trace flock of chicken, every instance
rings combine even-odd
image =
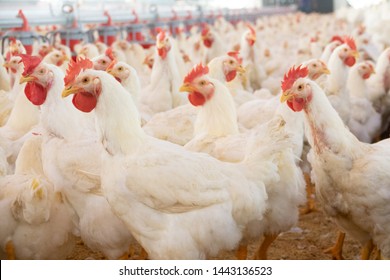
[[[100,42],[75,45],[77,59],[72,59],[69,48],[56,42],[53,46],[37,43],[29,56],[19,40],[11,40],[0,66],[0,173],[0,255],[2,259],[65,259],[72,251],[78,236],[91,250],[101,252],[108,259],[126,258],[136,242],[144,249],[149,259],[204,259],[214,257],[223,250],[235,250],[238,259],[248,259],[248,241],[263,239],[253,258],[266,260],[268,248],[278,235],[297,224],[301,210],[310,211],[312,207],[310,183],[315,183],[316,198],[324,211],[340,228],[340,237],[336,246],[330,249],[334,258],[340,259],[343,236],[348,234],[362,244],[362,259],[368,259],[375,246],[380,258],[390,258],[390,141],[385,140],[375,143],[387,129],[390,113],[390,48],[375,41],[362,22],[356,25],[334,15],[302,14],[298,13],[260,18],[254,25],[240,21],[235,27],[220,17],[214,24],[194,27],[189,35],[183,33],[174,38],[166,31],[161,30],[156,37],[156,44],[148,50],[134,43],[118,40],[109,47]]]

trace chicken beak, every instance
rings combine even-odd
[[[351,52],[351,56],[352,56],[357,60],[359,57],[359,52],[356,50],[352,50]]]
[[[181,92],[194,92],[195,90],[195,88],[191,85],[188,83],[186,83],[182,85],[179,90]]]
[[[293,93],[289,91],[284,91],[284,93],[283,91],[280,99],[281,103],[283,103],[288,100],[292,98],[293,97]]]
[[[239,65],[236,70],[238,70],[236,71],[242,74],[246,73],[246,69],[241,65]]]
[[[23,84],[24,83],[33,81],[37,80],[37,78],[33,76],[29,76],[30,75],[26,76],[21,76],[20,81],[19,79],[19,84]]]
[[[10,67],[10,63],[6,62],[3,64],[3,67],[8,68]]]
[[[78,93],[77,92],[81,89],[79,88],[74,86],[70,86],[66,88],[62,91],[62,98],[64,98],[72,94]]]
[[[249,41],[250,40],[254,42],[256,42],[257,39],[255,35],[250,35],[249,37]]]
[[[63,61],[68,61],[71,59],[66,55],[63,56]]]
[[[160,41],[157,41],[156,46],[158,49],[161,49],[165,47],[165,43]]]
[[[326,67],[324,67],[321,71],[322,74],[330,74],[331,73],[329,69]]]

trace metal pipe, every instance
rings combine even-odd
[[[238,16],[237,12],[242,16],[246,15],[259,16],[293,12],[297,10],[297,6],[293,5],[289,7],[263,8],[257,11],[223,10],[221,15],[225,17]],[[28,21],[31,26],[44,25],[51,25],[55,24],[62,25],[69,23],[69,14],[56,17],[37,17],[29,16]],[[78,22],[82,24],[102,24],[107,22],[107,17],[103,15],[103,10],[99,16],[85,13],[82,11],[78,11]],[[168,11],[155,14],[146,13],[137,15],[140,21],[149,21],[157,24],[160,21],[168,21],[172,18],[174,14]],[[22,27],[23,21],[19,18],[14,17],[10,18],[2,18],[0,20],[0,29],[5,29],[18,28]],[[116,23],[128,23],[133,21],[137,18],[130,11],[127,13],[118,13],[112,12],[112,21]],[[215,17],[221,14],[221,10],[202,10],[191,11],[192,19],[197,19],[208,18],[211,16]],[[178,10],[176,12],[179,20],[186,21],[188,14],[188,10]]]

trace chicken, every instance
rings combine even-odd
[[[380,134],[381,126],[381,116],[375,109],[369,99],[368,92],[368,88],[366,82],[374,72],[374,65],[370,62],[367,61],[358,63],[352,67],[349,73],[347,81],[347,89],[349,93],[351,101],[351,114],[348,126],[350,130],[361,142],[372,143],[376,136]]]
[[[209,67],[196,66],[193,71],[203,71],[194,78],[194,72],[190,72],[186,78],[181,90],[190,92],[189,98],[192,105],[201,107],[196,118],[194,138],[184,146],[188,150],[207,153],[221,160],[231,162],[241,162],[245,157],[248,143],[255,142],[251,144],[272,151],[268,156],[277,167],[279,180],[265,185],[268,196],[267,210],[264,219],[261,223],[265,237],[261,246],[255,256],[256,259],[267,259],[267,249],[280,233],[288,230],[298,222],[298,206],[304,203],[304,181],[302,171],[296,164],[296,159],[293,150],[293,142],[281,149],[278,145],[274,146],[273,139],[268,142],[264,140],[269,132],[257,130],[255,136],[251,134],[239,134],[234,102],[226,87],[219,80],[210,78],[207,74]],[[272,121],[278,122],[279,116]],[[262,160],[269,160],[265,156]]]
[[[113,52],[112,48],[107,48],[105,52],[105,53],[95,57],[92,60],[91,58],[92,63],[93,61],[94,69],[99,70],[105,71],[112,61],[114,61],[116,58]]]
[[[103,191],[114,212],[124,221],[134,236],[146,251],[151,259],[201,259],[214,256],[222,249],[230,250],[236,247],[242,235],[241,230],[249,230],[250,223],[255,223],[263,219],[267,197],[263,183],[273,180],[275,175],[273,163],[264,161],[259,166],[259,153],[249,153],[242,162],[235,164],[221,162],[206,154],[189,152],[177,145],[147,136],[143,131],[138,121],[138,114],[132,99],[125,89],[111,76],[104,72],[92,70],[87,64],[81,72],[81,67],[76,68],[72,81],[63,91],[63,98],[74,93],[74,99],[87,92],[89,97],[96,101],[95,111],[97,118],[97,127],[100,132],[100,142],[105,151],[102,156],[103,167],[101,173]],[[285,138],[274,138],[281,145],[286,145]]]
[[[184,145],[192,139],[194,135],[194,125],[198,109],[190,104],[186,104],[167,111],[156,114],[143,126],[144,131],[148,134],[157,138],[169,141],[180,145]],[[229,52],[230,55],[225,55],[212,59],[209,64],[210,76],[223,82],[227,85],[234,81],[238,73],[243,72],[243,69],[237,59],[237,53]],[[248,93],[237,91],[234,95],[235,100],[249,99],[247,98]]]
[[[44,63],[39,60],[33,63],[35,57],[26,57],[24,62],[28,65],[29,71],[23,76],[22,81],[38,84],[43,90],[37,92],[33,103],[40,106],[42,114],[41,123],[43,130],[42,158],[44,172],[57,188],[61,190],[78,215],[79,221],[78,226],[82,240],[91,250],[100,251],[109,259],[115,259],[127,256],[129,247],[133,240],[132,236],[120,219],[115,216],[105,198],[101,195],[100,184],[100,177],[92,174],[99,174],[101,162],[97,159],[102,151],[96,142],[96,135],[91,124],[94,119],[90,116],[81,118],[81,112],[75,109],[71,102],[64,102],[61,98],[61,90],[64,85],[63,79],[64,75],[57,66]],[[78,108],[85,112],[90,109],[90,105]],[[77,105],[82,103],[83,96],[81,100],[77,99],[72,102]],[[92,67],[92,62],[88,61]]]
[[[351,109],[350,100],[348,92],[346,88],[346,82],[348,74],[348,67],[352,67],[355,63],[358,56],[358,54],[354,40],[351,38],[346,38],[344,43],[335,49],[329,59],[328,67],[330,71],[330,74],[327,79],[325,85],[325,91],[332,105],[340,115],[345,124],[349,124]]]
[[[108,67],[106,70],[109,74],[113,75],[116,80],[121,83],[124,88],[130,93],[136,106],[138,107],[139,96],[141,89],[140,82],[136,70],[131,66],[125,62],[117,62],[115,59]]]
[[[44,62],[51,64],[53,64],[61,68],[65,74],[68,64],[69,58],[64,51],[60,51],[55,49],[51,51],[41,60]]]
[[[1,258],[16,259],[64,259],[70,254],[74,247],[75,243],[74,231],[76,218],[73,211],[63,198],[62,193],[55,189],[52,183],[44,176],[42,167],[41,154],[41,150],[42,136],[37,135],[26,141],[22,147],[16,162],[15,174],[5,176],[0,179],[0,212],[2,217],[1,221],[0,240],[1,245],[0,254]]]
[[[378,58],[375,68],[375,74],[370,76],[370,77],[367,81],[367,86],[369,91],[368,96],[373,105],[377,112],[381,113],[382,119],[382,134],[384,134],[384,138],[386,138],[390,135],[383,133],[388,129],[390,121],[390,70],[390,47],[382,52]]]
[[[171,41],[171,37],[162,30],[157,36],[155,58],[150,80],[150,85],[145,88],[140,96],[140,109],[143,120],[149,121],[152,116],[157,113],[166,111],[176,107],[187,103],[185,95],[178,92],[182,75],[179,71],[176,56],[175,45]]]
[[[390,226],[389,190],[388,183],[390,179],[389,163],[389,139],[373,144],[362,143],[348,130],[340,117],[332,106],[323,90],[314,82],[307,78],[307,68],[293,68],[286,74],[282,84],[283,94],[281,98],[282,102],[286,101],[288,106],[295,112],[303,111],[305,116],[306,136],[312,148],[309,157],[316,186],[317,197],[321,204],[326,215],[333,219],[339,228],[344,232],[350,235],[360,243],[363,247],[361,258],[367,259],[373,244],[377,246],[385,258],[390,258]]]
[[[0,135],[4,140],[5,144],[4,148],[7,155],[7,159],[12,172],[14,165],[16,158],[23,143],[30,135],[29,133],[34,126],[39,122],[39,109],[28,101],[28,96],[34,95],[35,90],[40,90],[30,87],[26,87],[23,85],[19,85],[19,80],[16,81],[14,86],[8,95],[11,100],[11,104],[13,104],[10,114],[5,124],[0,129]],[[15,75],[11,75],[12,79],[19,79],[24,70],[20,57],[12,57],[9,64],[11,71],[16,71]],[[18,56],[24,56],[22,53]],[[13,70],[15,66],[17,70]]]
[[[205,48],[204,53],[203,59],[203,63],[207,64],[214,58],[222,55],[226,53],[227,51],[222,39],[218,33],[212,30],[210,26],[206,25],[202,30],[201,35],[201,39]]]
[[[72,213],[64,202],[60,193],[54,191],[53,185],[40,177],[31,179],[31,175],[19,175],[17,176],[9,175],[0,179],[0,192],[1,196],[0,209],[2,216],[0,239],[2,244],[1,255],[6,254],[8,259],[65,259],[71,252],[75,244],[75,238],[72,233],[73,225]]]
[[[100,55],[100,53],[97,46],[96,45],[91,43],[86,43],[88,44],[85,44],[76,50],[77,52],[77,57],[87,58],[92,59]]]
[[[256,90],[260,89],[262,81],[266,78],[266,73],[264,68],[260,60],[259,53],[260,49],[256,42],[257,38],[255,29],[251,25],[247,25],[249,30],[243,33],[240,44],[240,52],[243,59],[242,63],[246,70],[250,86],[249,89]]]
[[[4,63],[5,63],[4,59],[2,55],[0,55],[0,92],[7,91],[9,91],[11,87],[10,86],[10,78],[7,72],[5,66],[4,68]]]

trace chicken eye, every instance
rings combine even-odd
[[[58,58],[61,56],[58,54],[56,54],[55,57]]]
[[[123,71],[123,67],[119,67],[118,70],[119,71]]]
[[[203,86],[207,83],[203,80],[202,81],[201,80],[199,84],[202,86]]]
[[[89,77],[85,77],[82,79],[82,83],[85,84],[89,83],[90,80]]]
[[[364,69],[368,68],[364,65],[362,67],[362,69],[366,70]]]
[[[233,65],[234,63],[233,59],[232,61],[231,59],[229,62],[230,65]]]
[[[104,65],[107,63],[105,62],[107,61],[103,60],[100,62]]]
[[[317,64],[313,64],[313,67],[316,68],[317,66]]]
[[[40,69],[39,72],[39,74],[44,74],[45,72],[45,70],[44,69]]]
[[[297,91],[301,91],[303,89],[303,85],[301,84],[300,84],[297,89],[299,90]]]
[[[343,51],[346,52],[349,50],[346,48],[344,48]]]

